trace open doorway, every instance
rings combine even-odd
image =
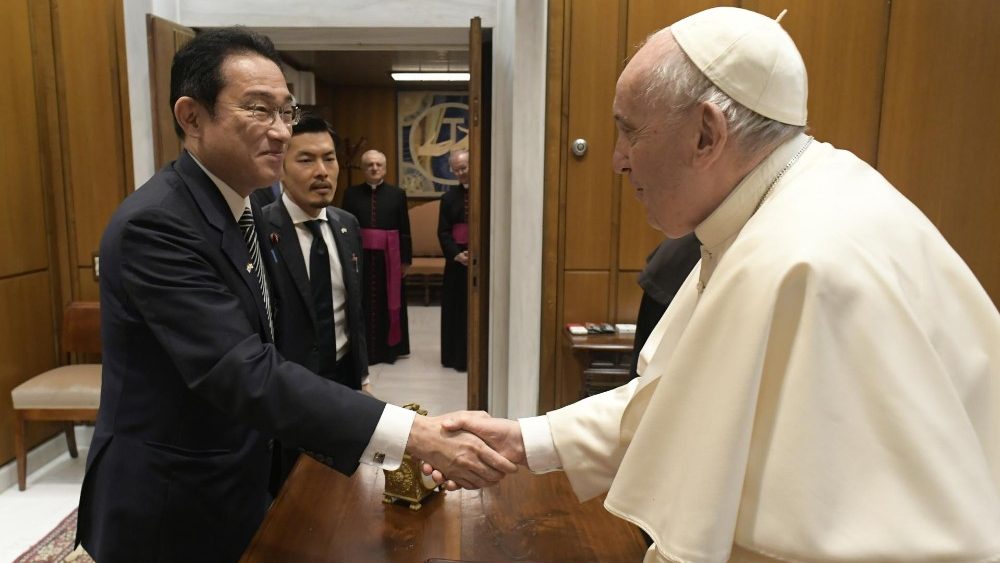
[[[440,44],[393,46],[383,37],[332,46],[319,39],[332,31],[320,29],[257,29],[273,39],[288,66],[286,73],[292,90],[302,102],[329,121],[339,133],[338,155],[341,165],[335,204],[340,204],[347,187],[365,181],[360,168],[361,155],[370,148],[386,154],[387,182],[401,185],[407,147],[402,146],[399,123],[400,99],[413,92],[433,92],[468,96],[469,123],[440,138],[446,161],[449,147],[468,146],[473,170],[469,216],[475,220],[469,242],[471,260],[469,268],[467,401],[461,406],[478,409],[488,406],[487,385],[489,310],[488,288],[490,193],[490,140],[492,42],[490,30],[481,30],[475,17],[465,45],[460,45],[452,38]],[[164,85],[155,81],[169,65],[169,58],[192,30],[151,16],[149,31],[154,112],[162,103]],[[404,84],[393,82],[389,74],[394,71],[471,71],[473,76],[469,83],[431,82]],[[440,299],[439,287],[425,288],[414,278],[409,296],[413,304]],[[411,210],[430,205],[438,198],[424,193],[409,200]],[[423,248],[435,248],[436,229],[424,229]],[[446,168],[438,167],[440,184],[446,186],[454,178]],[[165,162],[173,158],[157,147],[157,158]],[[167,130],[159,118],[154,119],[154,129]],[[421,30],[409,29],[406,33],[419,36]],[[436,289],[439,294],[424,297]]]

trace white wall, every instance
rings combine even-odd
[[[491,297],[491,342],[490,351],[491,399],[490,412],[514,418],[536,415],[539,382],[542,281],[542,229],[544,198],[544,131],[545,113],[547,2],[538,0],[501,0],[498,5],[498,28],[494,35],[494,85],[492,178]]]
[[[255,27],[392,27],[431,28],[448,27],[467,28],[471,17],[480,16],[484,27],[495,27],[497,0],[282,0],[278,2],[271,0],[177,0],[183,25],[194,27],[208,27],[240,24]]]
[[[467,44],[469,19],[479,15],[484,28],[493,28],[493,80],[492,185],[490,373],[491,413],[502,416],[534,415],[537,403],[540,332],[544,113],[547,0],[282,0],[123,0],[134,164],[136,186],[140,186],[154,173],[152,124],[145,15],[150,13],[189,27],[214,27],[240,24],[263,29],[280,48],[357,50],[397,48],[430,49]]]

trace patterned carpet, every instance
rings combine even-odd
[[[93,561],[81,547],[74,551],[74,541],[77,525],[77,510],[75,509],[64,519],[47,535],[14,561],[14,563],[93,563]]]

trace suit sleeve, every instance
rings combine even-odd
[[[243,302],[216,268],[230,267],[204,251],[212,246],[200,232],[175,215],[157,207],[130,219],[124,227],[120,243],[123,286],[126,295],[172,360],[187,387],[220,410],[256,428],[272,433],[283,441],[331,456],[333,467],[347,474],[354,470],[386,405],[314,374],[298,364],[285,361],[271,344],[265,344],[249,321]]]

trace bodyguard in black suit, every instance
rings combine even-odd
[[[361,287],[361,264],[362,248],[358,221],[351,214],[332,206],[339,169],[333,132],[325,121],[316,116],[304,116],[295,126],[285,155],[282,196],[264,208],[264,231],[274,251],[269,257],[277,312],[275,316],[276,345],[283,357],[303,365],[321,376],[359,391],[367,382],[368,369]],[[271,489],[275,495],[287,478],[299,454],[298,448],[276,447]]]
[[[101,403],[81,494],[77,539],[101,563],[149,561],[237,561],[268,507],[269,439],[273,437],[314,451],[336,470],[350,474],[360,462],[393,467],[404,450],[433,464],[461,485],[483,486],[515,468],[470,434],[452,435],[441,432],[442,417],[417,417],[317,375],[282,358],[272,344],[273,306],[261,258],[271,251],[258,236],[248,197],[253,190],[276,181],[298,111],[281,72],[277,53],[267,38],[235,27],[201,33],[176,53],[171,72],[171,102],[186,151],[125,200],[110,220],[101,243],[102,271],[101,281],[103,372]],[[382,426],[389,419],[403,422],[391,428]]]

